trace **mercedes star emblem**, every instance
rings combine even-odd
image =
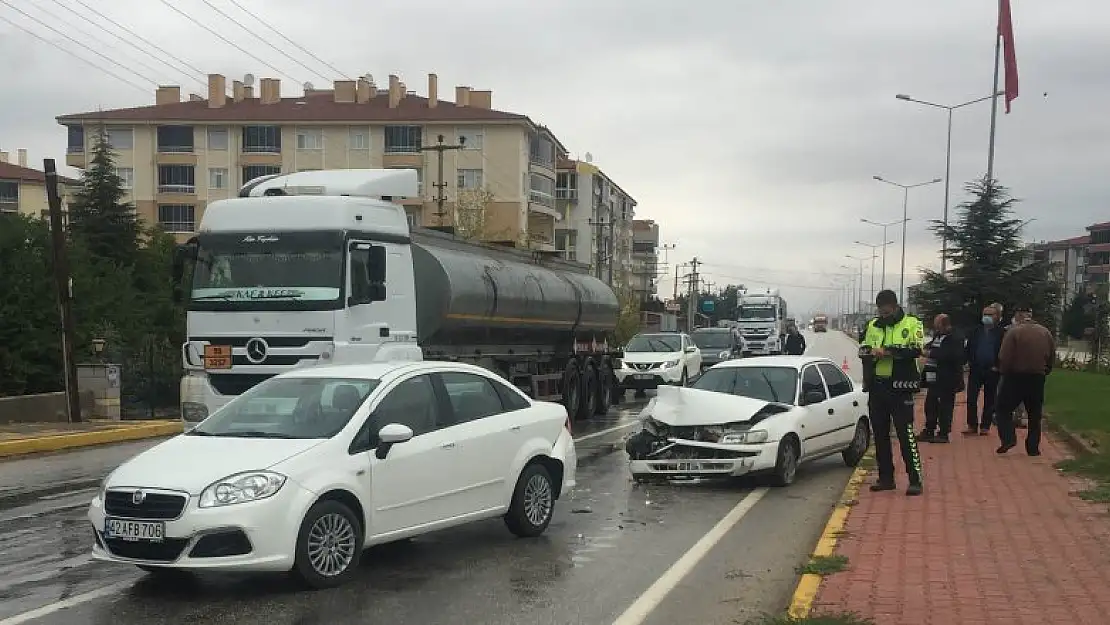
[[[135,505],[141,505],[145,501],[146,495],[142,490],[136,490],[132,496],[132,503]]]
[[[268,345],[264,339],[260,338],[251,338],[246,344],[246,356],[249,361],[254,364],[260,364],[266,359],[268,351]]]

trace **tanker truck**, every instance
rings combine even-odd
[[[308,171],[259,177],[242,186],[237,197],[208,204],[195,236],[178,249],[173,268],[177,299],[187,301],[187,336],[182,348],[181,415],[186,424],[198,422],[238,395],[271,376],[297,367],[396,360],[449,360],[476,363],[497,373],[534,398],[562,402],[574,420],[605,413],[619,398],[612,366],[620,354],[613,337],[619,309],[616,295],[607,284],[589,274],[586,266],[511,248],[471,242],[446,232],[410,227],[404,208],[393,200],[418,196],[418,175],[413,169]]]

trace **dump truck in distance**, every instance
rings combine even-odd
[[[828,328],[828,316],[822,313],[819,313],[813,317],[812,323],[813,331],[816,332],[827,332]]]
[[[496,372],[534,398],[564,402],[572,419],[605,413],[619,399],[612,367],[620,353],[613,338],[619,310],[617,296],[607,284],[589,274],[587,267],[527,251],[472,242],[445,232],[410,227],[405,210],[392,199],[418,196],[418,175],[412,169],[315,171],[260,177],[243,186],[237,198],[209,203],[195,237],[179,249],[174,266],[175,280],[187,305],[187,340],[183,346],[182,419],[195,423],[261,381],[289,369],[315,365],[397,360],[454,360],[474,363]]]

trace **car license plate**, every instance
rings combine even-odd
[[[653,378],[653,375],[649,374],[635,374],[635,379],[644,380],[649,380]]]
[[[139,521],[113,518],[109,517],[105,519],[104,533],[106,537],[128,541],[140,542],[162,542],[165,538],[165,522]]]

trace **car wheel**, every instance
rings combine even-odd
[[[335,500],[324,500],[313,505],[306,514],[297,537],[295,552],[295,562],[292,572],[297,579],[313,589],[337,587],[346,582],[356,571],[361,558],[363,534],[361,523],[353,512],[345,505]]]
[[[871,435],[870,428],[866,420],[860,419],[856,426],[855,432],[852,440],[848,447],[842,453],[843,460],[848,467],[856,467],[864,457],[871,443]]]
[[[788,437],[781,441],[779,446],[776,463],[773,475],[773,482],[775,486],[782,487],[790,486],[795,480],[799,459],[799,445],[793,437]]]
[[[545,531],[553,516],[555,497],[555,486],[548,470],[538,462],[525,467],[518,479],[509,510],[505,515],[504,520],[510,532],[520,537],[537,537]]]

